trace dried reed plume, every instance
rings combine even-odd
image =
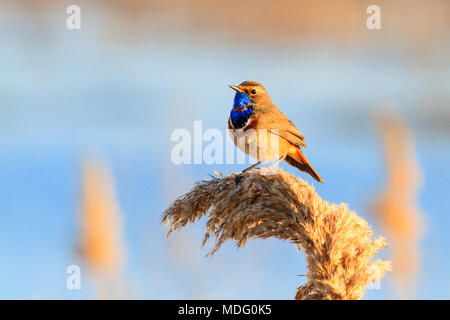
[[[114,298],[120,296],[121,289],[117,290],[118,284],[123,263],[123,250],[124,248],[121,237],[121,222],[119,218],[119,209],[115,196],[113,180],[106,166],[90,161],[84,163],[82,169],[81,225],[80,248],[81,257],[93,273],[97,286],[99,292],[98,296],[102,298]]]
[[[416,277],[420,263],[420,251],[418,247],[418,243],[423,233],[423,221],[422,214],[417,205],[417,193],[421,183],[421,175],[418,162],[415,156],[412,136],[405,123],[399,118],[392,114],[378,116],[376,120],[378,131],[382,140],[385,153],[387,172],[387,179],[385,187],[381,194],[372,206],[372,210],[378,218],[381,226],[386,232],[389,239],[392,244],[391,253],[394,269],[394,279],[399,297],[404,298],[414,298]]]
[[[359,217],[344,204],[331,204],[321,199],[312,187],[302,180],[281,170],[268,167],[243,174],[236,174],[197,183],[191,191],[175,201],[162,215],[162,222],[169,225],[169,233],[197,220],[204,215],[208,216],[203,244],[213,235],[216,241],[215,246],[208,255],[213,255],[225,241],[231,239],[235,240],[238,247],[244,246],[248,238],[259,238],[264,239],[272,237],[292,242],[305,250],[308,268],[307,283],[297,288],[295,299],[361,299],[364,293],[366,284],[380,280],[386,271],[390,270],[390,263],[382,260],[370,261],[378,250],[386,246],[382,237],[373,239],[373,234],[366,221]]]

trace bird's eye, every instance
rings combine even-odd
[[[256,94],[256,90],[254,88],[251,92],[252,94]]]

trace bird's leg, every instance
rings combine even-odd
[[[249,167],[242,171],[242,173],[243,173],[247,172],[251,170],[257,166],[262,162],[260,161],[257,162],[257,163]]]
[[[269,167],[274,167],[280,163],[281,161],[285,160],[285,159],[287,156],[287,154],[282,155],[275,163],[274,163]]]

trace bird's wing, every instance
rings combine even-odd
[[[264,127],[274,130],[273,132],[278,134],[281,137],[285,139],[289,142],[294,145],[303,147],[307,147],[304,137],[295,126],[292,121],[287,118],[276,106],[272,106],[266,113],[263,118],[267,122]]]

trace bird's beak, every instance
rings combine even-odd
[[[229,85],[229,87],[238,92],[244,93],[244,89],[243,91],[240,87],[232,85]]]

